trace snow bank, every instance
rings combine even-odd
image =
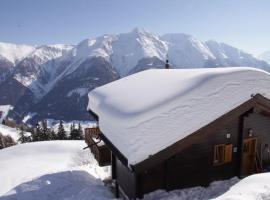
[[[144,196],[144,200],[208,200],[216,197],[220,195],[229,190],[230,187],[238,182],[240,180],[239,179],[235,177],[233,178],[228,180],[218,181],[213,182],[208,186],[210,187],[201,187],[201,186],[190,188],[183,189],[179,190],[175,190],[168,192],[167,192],[163,190],[158,190]]]
[[[88,108],[95,112],[99,117],[99,124],[101,130],[122,153],[127,157],[130,164],[136,164],[142,161],[180,140],[223,115],[251,98],[252,94],[260,93],[270,99],[270,77],[268,72],[251,68],[239,68],[184,69],[156,70],[144,71],[124,78],[98,88],[89,93],[89,101]]]
[[[47,174],[55,173],[60,171],[64,171],[68,169],[72,169],[88,171],[93,176],[97,178],[105,177],[109,173],[109,169],[99,168],[94,162],[92,167],[87,166],[85,168],[77,166],[84,165],[87,163],[87,159],[91,158],[89,151],[84,151],[82,150],[85,145],[84,141],[50,141],[46,142],[38,142],[22,144],[14,146],[1,150],[0,151],[0,162],[1,160],[0,169],[0,196],[6,193],[15,187],[25,182],[30,181],[40,176]],[[85,152],[88,152],[89,154],[85,156]]]
[[[0,200],[63,200],[113,200],[113,195],[100,179],[97,179],[85,171],[79,170],[74,170],[72,171],[66,171],[50,174],[45,175],[31,181],[23,183],[12,190],[0,198]]]
[[[270,173],[261,173],[263,174],[258,174],[250,176],[242,180],[231,188],[229,191],[214,200],[266,200],[270,199]]]

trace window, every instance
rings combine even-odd
[[[213,163],[215,166],[220,165],[231,162],[232,160],[232,151],[233,147],[232,144],[226,144],[228,145],[222,144],[218,145],[217,144],[214,148],[214,158]]]

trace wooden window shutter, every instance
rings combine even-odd
[[[225,160],[224,158],[225,163],[231,162],[232,160],[233,146],[232,144],[229,144],[225,146]]]

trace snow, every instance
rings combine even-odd
[[[9,112],[9,111],[13,109],[13,106],[9,105],[0,105],[0,112],[2,112],[2,114],[0,116],[0,123],[2,123],[2,120],[5,119]]]
[[[99,167],[89,150],[81,150],[85,145],[83,141],[48,141],[44,142],[39,142],[22,144],[0,150],[0,158],[1,162],[0,169],[0,178],[1,182],[0,193],[0,200],[34,200],[38,199],[43,200],[114,200],[114,195],[102,181],[110,175],[110,167]],[[247,200],[270,199],[270,173],[264,173],[250,176],[240,181],[236,177],[228,180],[212,182],[209,187],[196,187],[176,190],[168,192],[162,190],[158,190],[144,196],[144,200],[207,200],[211,199],[222,200]]]
[[[38,113],[29,113],[25,115],[22,121],[23,123],[27,123],[28,121],[29,120],[37,114]]]
[[[91,185],[96,185],[97,192],[92,190],[93,194],[99,192],[98,188],[102,186],[104,187],[98,178],[106,178],[110,173],[109,167],[99,168],[91,155],[89,150],[82,150],[85,145],[84,141],[48,141],[46,142],[38,142],[21,144],[0,150],[0,158],[1,162],[0,169],[1,173],[0,174],[1,185],[0,190],[0,197],[5,194],[7,197],[2,199],[13,199],[13,194],[21,199],[36,199],[35,193],[39,193],[41,196],[45,195],[44,199],[49,199],[50,192],[61,192],[61,187],[70,190],[64,194],[68,194],[72,197],[71,193],[79,189],[84,190],[89,189],[91,192]],[[104,188],[102,192],[106,192],[106,188]],[[89,166],[85,164],[90,163]],[[53,193],[53,195],[59,195],[54,193]]]
[[[83,132],[85,128],[89,128],[94,127],[96,126],[96,122],[92,121],[83,121],[74,120],[70,121],[63,121],[63,124],[64,128],[68,134],[70,132],[70,128],[73,123],[74,123],[76,128],[77,128],[78,124],[80,123],[81,126],[83,130]],[[48,127],[51,127],[56,133],[58,130],[59,125],[60,121],[59,120],[51,119],[47,119]]]
[[[208,200],[217,197],[227,191],[232,185],[236,184],[236,183],[240,180],[236,177],[233,178],[228,180],[212,182],[208,187],[202,187],[200,186],[196,187],[177,190],[167,192],[163,190],[158,190],[144,196],[144,200]]]
[[[78,88],[71,90],[67,95],[67,97],[71,97],[72,95],[76,95],[76,94],[80,97],[82,97],[86,95],[89,91],[89,89],[87,88]]]
[[[232,187],[231,187],[229,191],[217,198],[215,199],[218,200],[266,200],[270,199],[270,173],[261,173],[263,174],[258,174],[250,176],[242,180],[238,183]]]
[[[268,72],[252,68],[239,67],[237,68],[225,68],[193,69],[147,70],[121,79],[95,89],[89,93],[89,99],[88,110],[90,109],[99,116],[99,125],[101,130],[106,136],[123,154],[127,158],[130,165],[136,164],[159,152],[211,122],[250,99],[253,94],[259,93],[270,98],[270,77]]]
[[[5,58],[14,64],[19,61],[21,60],[31,53],[35,48],[35,47],[27,45],[20,45],[5,43],[0,42],[0,56],[4,57]]]
[[[261,54],[257,56],[259,57],[257,58],[264,60],[269,64],[270,64],[270,51],[266,51]]]
[[[21,132],[20,130],[16,128],[12,128],[8,126],[6,126],[2,124],[0,124],[0,133],[6,136],[7,135],[11,136],[16,142],[18,141],[19,137],[19,133]],[[29,136],[32,134],[29,132],[25,132],[26,137],[27,136]]]
[[[163,36],[162,35],[162,40],[167,41],[169,45],[168,54],[169,59],[171,63],[172,63],[176,66],[185,66],[185,68],[204,67],[205,60],[210,59],[215,59],[215,57],[204,43],[193,37],[189,35],[185,34],[167,34]]]

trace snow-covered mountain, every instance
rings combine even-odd
[[[270,63],[270,51],[266,51],[264,52],[258,56],[258,58],[264,60],[269,63]]]
[[[20,120],[30,113],[38,113],[30,120],[32,123],[43,118],[50,118],[68,120],[85,120],[89,118],[88,114],[85,110],[87,102],[87,93],[94,88],[112,81],[124,76],[150,68],[163,68],[165,60],[169,58],[172,68],[193,68],[229,66],[249,66],[264,69],[270,72],[270,66],[264,61],[258,59],[253,56],[227,44],[211,41],[203,42],[189,35],[176,33],[160,36],[140,28],[136,28],[130,32],[113,35],[104,35],[96,38],[86,39],[75,45],[50,45],[34,46],[0,43],[0,105],[11,105],[15,108],[10,113],[10,117]]]

